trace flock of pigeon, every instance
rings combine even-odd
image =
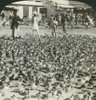
[[[39,38],[35,36],[31,36],[27,34],[24,39],[17,39],[15,40],[5,39],[1,37],[0,42],[0,97],[4,97],[3,98],[2,100],[96,100],[96,37],[85,35],[66,35],[55,37],[47,36],[43,36]],[[10,96],[10,98],[6,97],[5,99],[5,96],[9,93],[5,91],[10,91],[10,93],[15,94]]]

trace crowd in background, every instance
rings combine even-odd
[[[79,25],[85,25],[86,27],[87,28],[91,26],[93,26],[94,28],[95,24],[94,17],[86,12],[87,13],[78,14],[76,17],[76,15],[73,10],[69,10],[71,11],[66,11],[62,13],[57,13],[57,15],[53,16],[52,14],[51,16],[48,23],[49,27],[53,26],[52,25],[52,22],[53,18],[56,18],[57,21],[59,26],[62,25],[63,29],[64,32],[65,30],[67,25],[70,25],[72,29],[73,28],[77,26],[77,22]],[[75,18],[77,17],[77,19]]]
[[[47,27],[52,30],[52,36],[56,36],[56,33],[58,26],[62,26],[62,29],[64,33],[67,33],[67,29],[70,27],[71,29],[76,28],[80,26],[80,27],[84,27],[88,29],[90,27],[95,27],[96,22],[95,21],[95,17],[91,14],[93,13],[84,12],[86,13],[82,12],[84,13],[78,13],[77,16],[73,9],[68,9],[70,10],[65,10],[64,12],[60,13],[60,12],[54,15],[51,15],[50,18],[46,18],[46,15],[45,14],[41,14],[41,18],[39,18],[39,16],[37,12],[35,11],[34,10],[32,19],[28,19],[30,18],[27,16],[25,16],[23,17],[18,25],[19,26],[21,24],[28,25],[32,25],[33,34],[36,29],[37,35],[41,36],[40,35],[39,30],[39,26],[41,25],[45,25],[45,23],[47,23]],[[2,24],[1,22],[2,26],[6,27],[4,26],[8,25],[12,26],[13,19],[14,15],[14,12],[12,15],[11,11],[8,17],[7,15],[7,19],[4,12],[5,11],[2,11],[1,16]],[[20,18],[18,14],[19,20]],[[16,12],[18,11],[13,11]],[[34,18],[34,22],[33,20]],[[16,21],[15,23],[17,23]],[[35,21],[35,25],[34,23]]]
[[[67,24],[72,26],[70,27],[73,27],[78,24],[86,25],[86,27],[91,26],[89,25],[94,26],[95,26],[94,18],[95,19],[94,17],[96,17],[92,15],[92,12],[88,12],[78,13],[78,15],[76,15],[76,14],[73,9],[67,9],[69,10],[65,10],[62,12],[58,12],[54,15],[51,15],[50,18],[46,18],[46,16],[43,12],[41,15],[41,16],[40,20],[38,17],[39,21],[40,24],[40,22],[45,23],[47,20],[48,22],[48,26],[51,26],[52,22],[51,24],[53,18],[55,17],[57,22],[58,22],[59,27],[61,24],[62,26],[63,21],[62,23],[62,20],[66,20],[65,23],[67,23]],[[9,21],[10,22],[11,18],[12,19],[13,14],[11,11],[10,13],[7,17],[4,12],[3,10],[0,15],[1,18],[3,22],[2,21],[2,25],[7,25],[7,23],[10,25],[12,23],[9,23],[8,22]],[[27,16],[25,16],[21,19],[24,19],[22,21],[26,22],[24,24],[28,25],[26,23],[31,21],[33,19],[29,19],[29,17]],[[39,15],[38,16],[39,18]],[[77,17],[77,20],[76,18]]]

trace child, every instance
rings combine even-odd
[[[56,18],[53,18],[52,31],[52,36],[55,36],[56,38],[56,32],[58,24],[58,21],[57,23]]]
[[[40,37],[39,31],[38,20],[37,13],[34,13],[33,16],[32,20],[33,28],[33,35],[35,31],[36,33],[37,31],[37,35]]]

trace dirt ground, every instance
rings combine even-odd
[[[67,33],[70,34],[74,34],[85,35],[89,35],[96,36],[96,27],[89,27],[87,30],[85,26],[78,26],[78,28],[75,28],[71,29],[69,25],[67,28]],[[22,37],[25,37],[23,36],[27,33],[32,34],[32,26],[31,25],[29,26],[24,25],[20,25],[19,32]],[[0,30],[0,36],[6,35],[7,33],[7,36],[11,36],[12,32],[12,29],[11,31],[10,26],[8,26],[2,27],[1,25]],[[47,35],[51,35],[52,31],[51,29],[47,28],[46,29],[46,25],[42,26],[39,26],[39,30],[41,37],[43,34],[44,36],[46,32]],[[62,32],[62,28],[60,25],[57,30],[57,35],[60,33],[64,34],[63,30]]]

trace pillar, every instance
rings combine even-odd
[[[20,18],[23,18],[23,6],[18,6],[17,9],[18,9],[17,14]]]
[[[32,16],[32,7],[30,5],[29,10],[29,17],[31,20]]]

